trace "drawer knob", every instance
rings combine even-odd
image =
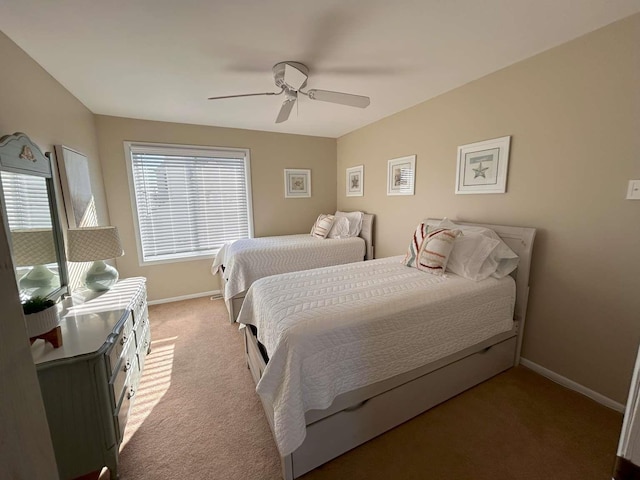
[[[126,372],[131,369],[131,363],[129,359],[128,358],[123,368],[124,372]]]
[[[132,386],[127,394],[127,398],[130,399],[134,397],[135,393],[135,390]]]
[[[128,338],[127,335],[123,335],[120,341],[120,344],[123,345],[127,342]]]

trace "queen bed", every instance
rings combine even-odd
[[[373,259],[373,223],[374,215],[357,212],[348,212],[343,214],[351,218],[354,213],[362,213],[353,236],[338,238],[321,238],[306,234],[277,236],[243,239],[224,245],[218,253],[212,265],[212,274],[219,276],[223,297],[229,313],[229,319],[231,323],[235,322],[243,302],[246,292],[253,282],[264,277],[277,274],[355,262]]]
[[[451,273],[433,275],[402,264],[403,256],[271,276],[255,282],[248,292],[238,322],[244,325],[246,358],[282,459],[283,477],[287,480],[296,478],[339,455],[518,363],[527,303],[529,269],[535,229],[492,225],[481,225],[497,233],[502,241],[519,257],[518,269],[510,275],[476,281]],[[440,220],[427,220],[425,224],[437,226]],[[474,224],[457,224],[473,229]]]

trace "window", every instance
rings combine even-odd
[[[245,149],[224,149],[218,148],[132,143],[126,142],[125,147],[134,209],[140,264],[198,258],[215,254],[225,242],[253,236],[253,224],[251,208],[249,151]]]

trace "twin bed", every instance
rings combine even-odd
[[[223,246],[217,255],[212,267],[212,274],[219,275],[222,293],[229,313],[230,322],[235,322],[246,293],[253,282],[261,278],[278,274],[362,261],[373,259],[373,226],[374,214],[363,214],[361,228],[356,237],[344,238],[317,238],[307,234],[278,236],[244,239]]]
[[[401,264],[403,256],[288,273],[256,280],[246,294],[238,322],[244,325],[246,358],[282,459],[283,477],[287,480],[296,478],[339,455],[518,363],[527,303],[529,271],[535,229],[492,225],[481,225],[494,230],[519,258],[518,269],[509,276],[474,281],[449,273],[438,277]],[[437,226],[440,220],[427,220],[427,224]]]

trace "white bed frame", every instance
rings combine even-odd
[[[519,363],[529,289],[529,272],[535,232],[534,228],[515,227],[461,222],[457,224],[483,226],[494,230],[520,258],[519,267],[513,275],[516,281],[516,298],[513,329],[437,361],[391,378],[338,396],[329,408],[322,410],[312,410],[306,413],[306,436],[302,445],[291,454],[281,458],[283,479],[290,480],[299,477],[311,470],[476,385]],[[260,353],[257,341],[250,328],[244,328],[246,359],[254,381],[258,382],[266,366],[264,359]],[[273,433],[273,411],[270,405],[262,403]],[[440,220],[428,219],[429,225],[438,225]]]
[[[364,260],[370,260],[374,258],[373,233],[373,225],[374,215],[365,213],[363,219],[363,223],[361,231],[359,235],[365,241],[366,247],[365,257]],[[229,314],[229,319],[230,323],[234,323],[237,319],[238,315],[246,294],[246,290],[242,292],[225,301]],[[222,292],[225,291],[227,281],[224,277],[222,269],[219,269],[219,274],[218,272]]]

